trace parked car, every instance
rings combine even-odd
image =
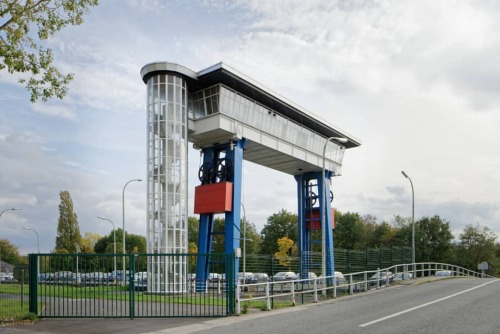
[[[369,284],[371,287],[376,286],[380,286],[389,284],[393,282],[394,278],[394,276],[392,272],[388,271],[381,271],[372,275],[369,280]]]
[[[299,273],[297,275],[299,279],[313,279],[317,277],[317,275],[313,272],[308,272],[306,276],[306,274],[302,275],[303,274]]]
[[[244,284],[249,277],[253,274],[252,272],[248,272],[242,273],[244,272],[239,272],[238,275],[238,283],[240,284]]]
[[[147,290],[148,274],[147,272],[138,272],[134,274],[134,287],[135,291],[143,291]]]
[[[342,272],[338,271],[335,271],[334,274],[335,279],[337,287],[339,285],[343,285],[347,284],[347,282]]]
[[[273,276],[272,279],[274,281],[286,281],[297,280],[298,278],[297,274],[296,274],[293,272],[279,272]]]
[[[265,273],[255,273],[249,276],[248,276],[245,282],[247,284],[251,284],[268,282],[269,280],[269,276]]]
[[[208,278],[209,282],[220,282],[222,278],[220,274],[216,273],[209,273],[209,277]]]
[[[393,281],[398,281],[405,280],[413,278],[413,273],[405,272],[401,272],[394,275]]]
[[[452,276],[452,271],[448,270],[438,270],[440,271],[436,271],[435,276],[438,277],[447,277]]]
[[[337,287],[339,285],[341,285],[346,284],[347,282],[342,272],[338,271],[334,271],[334,275]],[[323,280],[323,275],[320,275],[319,278],[320,278],[319,283],[320,283],[324,284],[325,282],[324,278]]]

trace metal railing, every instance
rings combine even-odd
[[[483,278],[492,276],[477,272],[458,266],[441,263],[425,262],[427,263],[405,264],[396,265],[381,269],[356,272],[343,275],[337,271],[335,276],[325,277],[316,277],[304,279],[300,278],[286,281],[273,281],[272,276],[268,282],[246,284],[240,281],[236,288],[236,314],[241,314],[243,309],[251,307],[253,301],[264,301],[264,306],[258,306],[266,310],[273,310],[273,304],[279,302],[278,307],[289,305],[296,305],[298,298],[301,303],[314,303],[331,298],[336,298],[339,293],[351,295],[357,293],[385,287],[402,281],[406,281],[422,277],[470,277]]]

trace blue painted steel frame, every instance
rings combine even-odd
[[[225,151],[225,159],[230,161],[232,168],[232,172],[228,181],[233,182],[232,201],[232,210],[225,213],[225,254],[234,254],[236,249],[240,247],[240,231],[242,176],[243,152],[246,145],[246,139],[243,139],[231,142],[224,145],[215,146],[203,149],[203,163],[211,164],[216,168],[221,153]],[[200,220],[198,244],[198,252],[200,255],[197,260],[196,273],[196,287],[198,291],[204,290],[210,271],[210,255],[212,248],[212,237],[214,226],[214,212],[207,214],[200,214]],[[236,272],[239,267],[239,258],[235,257],[235,261],[234,266]],[[234,275],[236,281],[238,275]]]
[[[313,244],[312,235],[312,229],[307,229],[307,214],[310,213],[310,225],[314,219],[312,216],[313,209],[319,210],[320,216],[318,219],[322,224],[323,215],[320,213],[324,212],[326,226],[325,233],[326,244],[325,245],[325,272],[326,276],[333,276],[334,272],[334,249],[331,208],[329,195],[325,200],[325,208],[322,207],[324,193],[330,194],[330,180],[332,173],[326,170],[324,189],[323,186],[323,177],[322,172],[314,172],[296,175],[298,203],[298,246],[300,261],[300,271],[303,278],[307,278],[307,273],[313,270],[313,268],[322,270],[322,263],[312,263],[310,253]],[[312,188],[314,188],[318,194],[312,195]],[[332,280],[328,280],[327,284],[332,285]],[[312,205],[312,201],[316,201],[318,205]]]

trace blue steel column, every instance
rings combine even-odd
[[[233,167],[233,172],[230,180],[233,184],[232,211],[225,213],[225,254],[234,254],[236,249],[240,247],[240,235],[241,203],[242,181],[243,152],[246,145],[246,139],[244,138],[226,145],[226,159],[231,160]],[[239,258],[235,258],[235,272],[239,272]],[[237,275],[235,275],[235,282],[237,279]]]
[[[334,275],[334,250],[332,224],[332,220],[330,198],[330,180],[332,173],[329,171],[325,171],[325,183],[323,186],[323,177],[322,172],[319,173],[318,178],[318,183],[319,189],[324,189],[320,193],[319,199],[320,207],[323,202],[322,198],[326,193],[325,204],[325,208],[321,208],[322,213],[324,209],[325,215],[325,222],[321,223],[326,224],[325,233],[325,254],[326,262],[325,260],[326,267],[325,265],[326,276],[329,277]],[[333,280],[329,279],[327,283],[329,285],[333,284]]]
[[[323,188],[323,177],[322,172],[314,172],[297,175],[295,177],[297,184],[298,212],[298,244],[300,263],[300,271],[304,278],[306,278],[307,273],[313,269],[318,270],[322,270],[321,263],[312,263],[310,254],[313,243],[312,237],[314,221],[316,220],[313,216],[313,212],[325,212],[325,222],[321,222],[321,228],[326,223],[325,236],[325,276],[334,276],[334,248],[333,239],[331,207],[329,195],[330,191],[329,187],[330,183],[331,172],[327,170],[325,179],[326,181],[324,186],[326,189]],[[315,191],[317,191],[316,206],[312,207],[312,200],[309,187],[309,181],[315,181],[317,185]],[[325,192],[328,198],[325,198],[325,208],[322,207],[322,199]],[[310,214],[309,221],[310,227],[308,230],[306,222],[308,213]],[[328,280],[328,284],[332,284],[333,280]],[[323,240],[318,241],[323,242]]]

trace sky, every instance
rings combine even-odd
[[[412,191],[410,183],[401,173],[403,169],[412,180],[415,193],[415,219],[437,215],[446,220],[457,238],[466,225],[482,224],[500,236],[500,61],[500,3],[493,0],[428,0],[412,1],[390,0],[286,0],[220,0],[177,1],[173,0],[109,0],[92,9],[81,26],[67,28],[43,44],[53,49],[55,65],[65,73],[76,74],[65,100],[30,103],[28,92],[17,81],[19,76],[0,71],[0,209],[23,208],[18,211],[7,211],[0,217],[0,238],[5,238],[18,247],[21,255],[37,251],[37,235],[21,227],[32,228],[39,234],[40,252],[50,252],[55,248],[60,190],[70,191],[82,235],[86,232],[108,235],[112,230],[111,224],[96,217],[103,216],[112,220],[117,228],[123,226],[122,199],[124,185],[131,179],[146,179],[146,88],[139,73],[144,65],[157,61],[177,63],[198,72],[221,61],[360,140],[363,145],[346,151],[341,176],[332,179],[336,210],[376,216],[378,222],[392,222],[395,215],[411,217]],[[282,209],[297,213],[296,184],[292,176],[244,162],[243,200],[247,218],[260,232],[268,217]],[[125,227],[129,233],[146,235],[146,182],[130,182],[124,191]],[[194,216],[192,205],[201,155],[189,145],[189,215]]]

